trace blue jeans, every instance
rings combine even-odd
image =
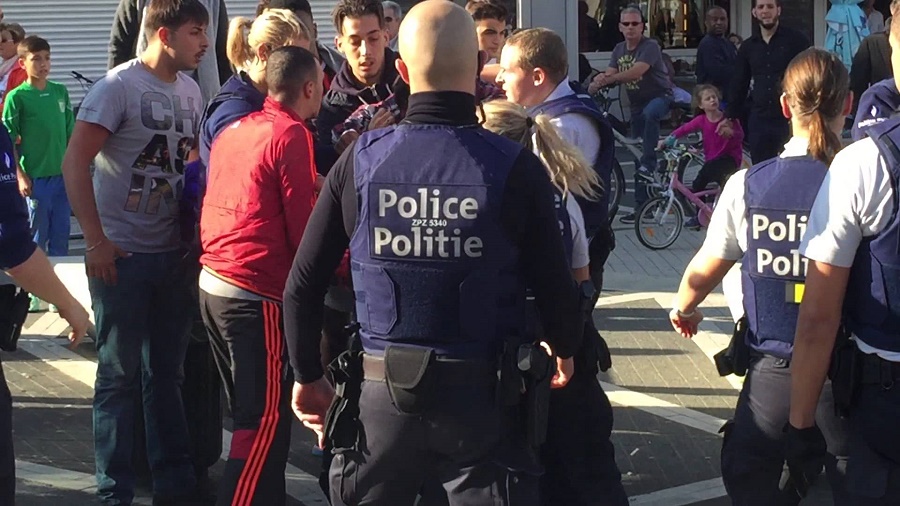
[[[148,457],[153,476],[154,495],[175,496],[189,493],[197,486],[190,456],[189,439],[181,393],[184,362],[195,303],[190,285],[197,282],[190,275],[183,251],[151,254],[137,254],[117,260],[118,284],[109,287],[101,279],[89,278],[89,284],[97,330],[98,367],[93,406],[93,422],[98,498],[105,505],[130,505],[134,496],[135,475],[132,465],[135,400],[138,390],[142,393]]]
[[[66,193],[63,176],[56,176],[32,179],[32,195],[28,200],[33,237],[36,244],[50,256],[67,256],[70,231],[71,208]]]
[[[657,166],[656,147],[659,140],[661,120],[670,112],[673,97],[666,96],[653,99],[641,109],[631,109],[631,124],[633,136],[642,138],[642,156],[639,161],[639,167],[636,167],[635,180],[635,211],[648,199],[647,190],[642,178],[638,176],[637,169],[643,167],[655,172]]]

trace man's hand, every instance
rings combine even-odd
[[[318,380],[308,384],[294,383],[291,404],[295,416],[308,428],[314,431],[317,435],[320,449],[324,447],[324,426],[326,414],[334,398],[334,389],[324,376]]]
[[[718,123],[716,130],[717,135],[727,139],[733,137],[734,133],[733,125],[731,121],[727,119],[723,119]]]
[[[68,322],[72,329],[69,334],[68,339],[70,343],[69,349],[75,349],[86,334],[91,325],[88,313],[79,302],[73,298],[64,306],[59,306],[59,315]]]
[[[18,188],[20,193],[23,197],[30,197],[32,193],[33,184],[31,178],[26,174],[20,170],[17,175],[18,184]]]
[[[335,145],[335,149],[339,155],[344,152],[350,145],[360,137],[360,133],[355,130],[350,129],[343,132]]]
[[[132,256],[117,246],[104,236],[95,246],[88,248],[85,261],[88,277],[99,278],[103,280],[106,285],[113,286],[117,284],[117,273],[115,261],[119,258],[126,258]]]
[[[317,174],[315,182],[315,189],[316,193],[322,192],[321,191],[324,186],[326,178],[320,174]]]
[[[557,366],[557,371],[551,379],[551,388],[556,389],[565,387],[574,374],[574,362],[573,358],[563,359],[556,356]],[[539,344],[549,356],[553,357],[554,354],[550,345],[546,342],[542,341]]]
[[[827,444],[824,437],[819,428],[814,425],[812,427],[800,429],[788,424],[785,429],[787,435],[785,443],[785,457],[791,478],[800,497],[805,497],[809,489],[813,484],[823,469],[827,456]]]
[[[368,126],[367,131],[370,131],[392,125],[395,123],[395,119],[388,108],[379,109],[372,118]]]
[[[698,309],[687,315],[683,313],[679,314],[678,310],[675,309],[671,310],[669,315],[671,323],[675,331],[681,334],[685,338],[690,338],[697,334],[699,323],[704,319],[702,312]]]
[[[575,370],[574,361],[572,357],[565,359],[557,357],[556,359],[557,363],[557,372],[551,380],[551,389],[558,389],[566,386],[574,374]]]
[[[599,90],[614,83],[611,77],[604,73],[600,73],[594,77],[588,88],[589,93],[592,94],[596,93]]]

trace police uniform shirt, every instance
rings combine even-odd
[[[740,261],[747,249],[748,225],[746,218],[745,187],[745,179],[748,169],[742,169],[730,177],[720,195],[708,229],[707,235],[701,250],[712,257],[733,261]],[[804,156],[808,154],[808,139],[793,137],[785,146],[780,158]]]
[[[323,295],[357,225],[359,199],[355,185],[355,148],[351,145],[342,155],[328,175],[302,239],[289,276],[284,296],[284,317],[285,333],[295,380],[305,384],[322,378],[323,372],[319,359]],[[557,216],[552,206],[552,189],[546,170],[536,156],[522,150],[507,178],[500,214],[501,225],[520,252],[521,272],[539,300],[539,308],[546,328],[555,328],[553,346],[560,357],[572,357],[579,347],[583,330],[578,311],[578,294],[570,274],[568,263],[564,257]],[[428,92],[412,94],[404,123],[477,127],[474,95],[456,92]],[[409,156],[440,156],[434,152],[411,152]]]
[[[809,259],[845,268],[852,266],[858,247],[864,238],[876,235],[886,228],[891,221],[894,210],[892,199],[891,177],[885,161],[873,140],[867,137],[838,152],[825,177],[810,214],[807,230],[800,247],[800,252]],[[859,349],[865,353],[876,354],[887,361],[900,362],[900,354],[874,348],[856,338]]]
[[[601,146],[600,135],[593,120],[582,114],[570,113],[551,119],[551,123],[562,139],[575,146],[592,166],[598,157]],[[576,269],[589,265],[588,243],[585,233],[584,219],[577,202],[570,196],[566,200],[568,213],[570,217],[573,239],[572,267]],[[543,102],[547,102],[571,95],[576,95],[567,81],[563,80]],[[535,154],[539,155],[536,140],[534,138]]]

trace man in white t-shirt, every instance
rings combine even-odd
[[[543,454],[546,473],[541,479],[544,504],[582,504],[603,496],[606,505],[624,506],[628,504],[610,440],[613,415],[608,399],[597,381],[598,366],[594,348],[602,339],[591,326],[586,332],[583,346],[575,356],[575,374],[567,387],[553,391],[548,433]],[[566,47],[558,35],[548,29],[534,28],[516,33],[507,40],[500,57],[500,71],[497,81],[503,88],[508,100],[528,108],[531,114],[542,113],[549,105],[568,98],[572,109],[552,109],[556,111],[575,110],[587,111],[567,82],[568,65]],[[600,126],[594,118],[581,112],[549,114],[560,136],[578,148],[592,165],[603,155]],[[573,249],[571,264],[577,283],[589,283],[587,266],[595,260],[589,254],[587,237],[600,234],[585,219],[575,198],[567,198],[566,203],[572,225]],[[606,167],[606,178],[601,176],[608,188],[610,167]],[[608,217],[602,213],[603,226],[608,228]],[[606,202],[602,201],[600,210],[605,211]]]

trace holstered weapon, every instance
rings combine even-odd
[[[532,446],[536,447],[542,445],[546,439],[548,425],[550,388],[552,378],[556,372],[556,360],[538,345],[524,344],[518,348],[517,361],[517,367],[523,376],[525,387],[525,402],[527,441]]]
[[[15,284],[0,285],[0,349],[11,352],[17,350],[17,342],[22,332],[24,323],[27,317],[30,301],[29,293],[24,290],[19,289]]]
[[[736,322],[731,340],[726,348],[715,355],[714,359],[719,375],[723,377],[732,374],[739,376],[745,376],[749,367],[750,355],[750,349],[746,342],[747,322],[746,315]]]

